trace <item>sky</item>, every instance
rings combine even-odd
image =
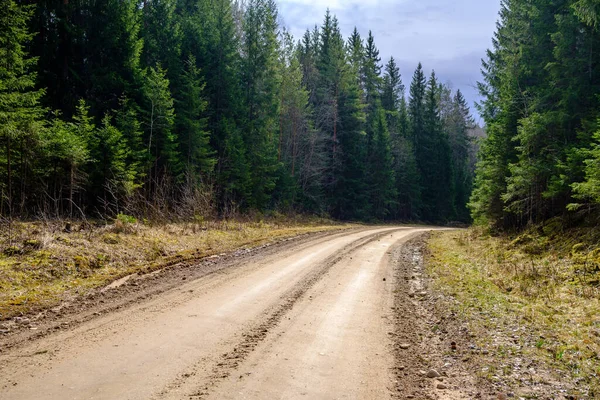
[[[356,25],[364,39],[372,30],[383,64],[393,55],[400,67],[404,84],[408,87],[418,63],[422,62],[425,71],[428,75],[434,69],[439,80],[450,85],[454,89],[460,89],[471,105],[480,99],[475,86],[481,78],[481,59],[485,57],[485,52],[491,45],[500,6],[500,0],[316,0],[278,0],[280,17],[286,27],[294,36],[296,40],[300,39],[306,30],[322,24],[327,8],[338,17],[343,35],[347,38]],[[473,107],[472,111],[479,120]]]

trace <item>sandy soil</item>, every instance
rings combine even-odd
[[[399,269],[398,263],[406,255],[405,244],[427,230],[423,228],[386,227],[318,235],[288,242],[247,256],[233,257],[144,277],[133,277],[88,299],[86,307],[55,311],[28,322],[18,334],[0,342],[0,398],[7,399],[307,399],[469,398],[466,391],[458,388],[459,380],[440,397],[437,386],[444,378],[427,381],[422,375],[417,338],[421,338],[417,301],[413,298],[419,281],[404,278],[415,271]],[[398,315],[402,302],[413,315],[404,322]],[[402,268],[413,268],[409,259]]]

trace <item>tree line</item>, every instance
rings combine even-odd
[[[428,77],[419,63],[406,94],[398,65],[392,57],[383,67],[372,33],[363,39],[356,29],[347,40],[342,36],[337,18],[327,12],[323,22],[297,41],[279,24],[277,6],[273,0],[249,0],[243,4],[229,0],[0,0],[0,166],[0,215],[25,217],[94,215],[108,216],[123,212],[147,218],[228,215],[249,210],[315,213],[345,220],[380,220],[469,221],[468,201],[471,191],[474,163],[473,144],[468,132],[475,126],[463,94],[440,83],[434,72]]]
[[[485,120],[488,137],[482,144],[474,191],[470,205],[476,220],[506,229],[520,228],[559,217],[564,221],[574,223],[591,216],[597,216],[600,202],[600,87],[600,34],[598,27],[600,12],[600,0],[503,0],[499,21],[493,44],[483,64],[484,80],[478,87],[485,99],[480,105],[481,114]]]

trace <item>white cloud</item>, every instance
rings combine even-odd
[[[501,1],[463,0],[456,0],[452,2],[445,0],[350,0],[279,0],[280,14],[287,26],[295,37],[299,38],[306,30],[322,23],[325,12],[328,8],[338,17],[343,34],[348,37],[355,25],[365,37],[371,29],[384,61],[393,55],[402,67],[405,84],[409,82],[416,64],[421,61],[427,70],[435,69],[443,81],[451,80],[455,87],[465,92],[472,103],[478,98],[473,86],[480,77],[479,71],[480,67],[479,59],[485,56],[486,49],[490,46]]]

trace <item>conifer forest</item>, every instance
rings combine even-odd
[[[442,83],[429,66],[418,66],[406,86],[395,59],[381,60],[374,36],[362,37],[356,29],[348,38],[342,36],[337,18],[329,13],[301,38],[293,38],[280,24],[274,0],[252,0],[242,3],[229,0],[55,0],[33,1],[1,0],[0,13],[0,174],[0,215],[25,218],[48,217],[113,216],[121,212],[146,218],[192,218],[210,215],[225,216],[252,211],[294,212],[323,215],[345,220],[419,220],[433,222],[470,221],[468,204],[475,162],[474,141],[469,137],[474,125],[465,97]]]
[[[517,228],[559,216],[577,217],[595,211],[600,200],[600,138],[598,123],[600,80],[596,67],[600,59],[599,2],[594,0],[537,1],[503,0],[492,48],[483,59],[479,111],[484,121],[485,139],[475,139],[475,124],[465,97],[438,79],[431,66],[418,65],[410,79],[393,58],[382,60],[372,33],[363,38],[356,29],[348,38],[342,36],[337,18],[329,12],[300,38],[293,38],[281,24],[275,0],[233,0],[55,0],[33,1],[2,0],[0,10],[0,214],[5,217],[109,216],[124,212],[146,218],[191,218],[210,215],[225,216],[254,210],[316,214],[347,220],[416,220],[439,223],[476,221],[504,228]]]

